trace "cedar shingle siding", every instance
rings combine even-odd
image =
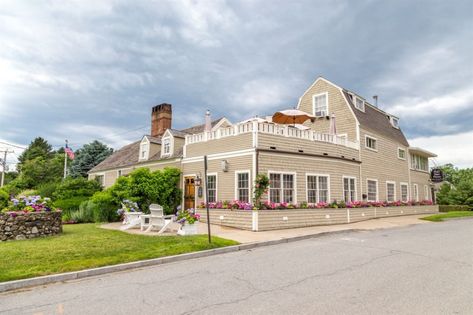
[[[294,198],[298,203],[307,201],[307,176],[328,175],[329,201],[344,199],[344,177],[355,178],[355,200],[362,200],[367,193],[367,179],[377,180],[378,185],[377,198],[382,201],[387,199],[386,182],[394,183],[396,200],[401,200],[401,183],[408,185],[409,199],[413,199],[413,186],[417,183],[419,200],[425,199],[425,187],[427,186],[428,199],[432,198],[428,172],[410,170],[409,144],[401,129],[392,127],[390,119],[391,115],[370,104],[365,101],[365,112],[361,111],[354,106],[352,98],[353,93],[319,77],[304,93],[299,99],[298,108],[313,115],[313,95],[326,93],[328,101],[328,116],[336,115],[337,135],[344,135],[351,145],[344,142],[331,143],[327,138],[305,137],[282,130],[274,132],[259,128],[258,122],[250,123],[242,129],[241,125],[233,127],[225,118],[216,119],[211,123],[214,132],[216,128],[226,128],[208,137],[194,136],[191,144],[186,144],[186,138],[204,132],[204,124],[181,130],[169,129],[161,138],[146,136],[150,143],[150,157],[146,160],[139,160],[140,148],[140,140],[120,149],[89,172],[89,177],[104,176],[104,185],[107,187],[113,184],[118,175],[118,170],[124,175],[139,167],[147,167],[153,170],[171,166],[182,169],[183,176],[203,176],[203,155],[209,156],[209,173],[217,175],[217,200],[232,200],[236,198],[236,177],[238,172],[244,171],[248,172],[252,184],[257,173],[286,173],[294,175]],[[329,134],[330,119],[326,117],[318,117],[313,122],[307,121],[304,125],[319,134]],[[161,156],[162,137],[169,137],[172,139],[172,154],[165,157]],[[366,135],[376,139],[376,151],[365,147]],[[197,205],[204,200],[196,188],[195,200]],[[398,158],[398,148],[405,150],[405,159]],[[183,181],[180,188],[184,188]]]

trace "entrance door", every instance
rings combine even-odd
[[[185,177],[184,180],[185,185],[184,190],[184,205],[185,209],[195,208],[195,178],[193,177]]]

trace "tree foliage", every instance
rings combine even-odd
[[[100,163],[113,153],[113,149],[102,143],[96,140],[88,144],[86,144],[75,152],[75,158],[71,164],[71,170],[70,175],[73,177],[86,177],[89,170]]]
[[[20,176],[14,181],[19,181],[21,185],[25,188],[33,188],[45,183],[60,181],[63,176],[64,168],[64,157],[58,153],[49,158],[45,158],[41,156],[25,161],[22,166]]]
[[[445,183],[442,184],[437,195],[437,203],[445,205],[468,205],[473,207],[473,168],[458,169],[451,164],[447,164],[440,167],[444,175]]]
[[[113,186],[102,192],[97,193],[92,197],[92,201],[97,204],[101,204],[107,208],[111,205],[116,206],[115,211],[119,207],[121,202],[126,199],[135,201],[143,212],[148,212],[150,203],[157,203],[163,206],[164,210],[167,214],[175,213],[178,205],[181,204],[182,192],[179,186],[181,171],[176,168],[168,168],[151,172],[148,168],[138,168],[127,176],[120,177]]]
[[[17,165],[17,168],[20,172],[22,169],[24,164],[28,161],[33,160],[37,158],[42,158],[45,160],[49,159],[53,154],[52,146],[44,139],[41,137],[36,137],[30,144],[23,152],[18,158],[19,162]]]

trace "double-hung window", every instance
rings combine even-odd
[[[328,115],[328,94],[326,93],[322,93],[313,96],[313,106],[314,116],[319,117],[323,117]]]
[[[371,150],[377,151],[377,140],[374,138],[369,136],[365,136],[365,147]]]
[[[427,185],[424,185],[424,200],[429,200],[429,196],[428,187]]]
[[[386,200],[389,202],[394,202],[396,198],[395,183],[396,182],[386,182]]]
[[[378,197],[378,184],[377,180],[369,180],[368,178],[367,183],[367,197],[368,201],[377,201]]]
[[[365,110],[365,105],[364,100],[358,97],[355,97],[355,107],[360,110],[364,112]]]
[[[307,202],[310,203],[328,202],[329,198],[329,177],[326,175],[307,175],[306,184],[307,182]]]
[[[140,159],[147,159],[148,157],[148,147],[149,147],[148,143],[142,143],[140,147]]]
[[[270,181],[269,196],[270,202],[279,203],[285,202],[286,203],[295,203],[295,191],[294,174],[276,173],[270,173]]]
[[[208,195],[208,201],[206,202],[216,202],[217,200],[217,176],[215,175],[207,175],[207,179]]]
[[[398,158],[404,160],[406,159],[406,153],[405,149],[399,148],[398,149]]]
[[[171,145],[170,140],[169,138],[165,138],[164,140],[163,138],[163,155],[169,155],[171,150]]]
[[[413,187],[413,196],[415,201],[419,201],[419,195],[418,188],[418,184],[414,184]]]
[[[344,201],[347,202],[354,202],[356,199],[356,183],[355,185],[356,178],[352,177],[344,177],[343,180],[343,187]]]
[[[400,185],[401,201],[406,202],[407,202],[409,197],[408,196],[408,184],[406,183],[401,183]]]
[[[236,199],[243,202],[249,202],[250,200],[250,178],[249,180],[250,175],[249,172],[237,172],[236,175]]]

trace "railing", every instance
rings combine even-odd
[[[284,125],[262,122],[247,122],[224,128],[219,128],[218,130],[196,134],[186,136],[186,145],[196,143],[233,136],[241,134],[256,132],[257,133],[269,134],[312,141],[330,143],[344,146],[358,150],[359,148],[359,143],[347,140],[346,136],[342,136],[324,133],[318,133],[312,130],[302,130],[288,125]]]

